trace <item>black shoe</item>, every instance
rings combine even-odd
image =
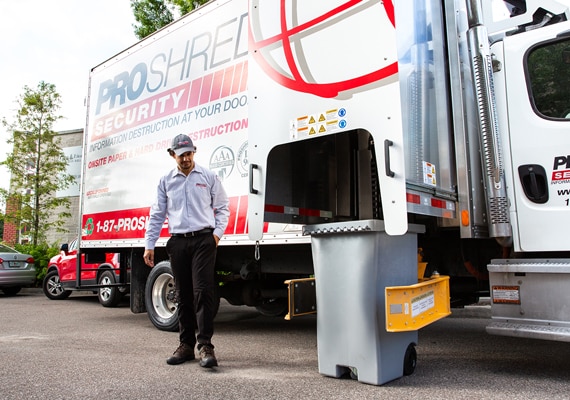
[[[170,365],[175,365],[183,363],[187,361],[195,360],[194,346],[185,343],[181,343],[175,351],[172,356],[169,357],[166,362]]]
[[[199,364],[202,367],[206,368],[210,368],[218,366],[217,359],[216,359],[213,347],[210,345],[205,344],[200,347],[199,352],[200,361]]]

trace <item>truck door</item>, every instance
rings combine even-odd
[[[513,195],[514,203],[510,205],[515,251],[553,251],[570,249],[566,228],[570,225],[570,22],[565,22],[546,28],[534,30],[504,38],[504,70],[510,137],[510,160],[512,164]]]
[[[386,232],[391,235],[401,235],[407,231],[407,217],[402,125],[394,6],[392,1],[376,2],[267,2],[251,0],[249,10],[250,38],[248,77],[250,187],[249,206],[249,237],[254,240],[261,239],[264,213],[283,214],[283,219],[268,222],[293,222],[307,214],[312,218],[330,222],[342,218],[335,215],[341,207],[320,208],[304,201],[311,192],[326,192],[323,198],[332,199],[336,194],[319,184],[291,185],[294,178],[301,175],[310,176],[314,169],[298,167],[309,161],[323,172],[318,176],[331,173],[340,157],[323,159],[320,154],[331,154],[325,147],[334,143],[341,149],[342,133],[367,132],[373,137],[376,161],[380,167],[379,182]],[[268,175],[277,185],[268,184]],[[276,159],[275,153],[288,155],[283,157]],[[298,151],[306,143],[305,152]]]

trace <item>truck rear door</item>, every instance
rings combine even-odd
[[[504,71],[508,117],[510,136],[510,161],[512,165],[512,189],[514,203],[511,208],[515,247],[516,251],[546,251],[569,250],[570,246],[567,235],[567,228],[570,224],[570,21],[510,36],[504,39]]]
[[[301,160],[315,160],[319,151],[316,145],[305,154],[292,150],[291,162],[273,162],[271,156],[278,148],[295,149],[298,143],[323,143],[322,139],[337,137],[348,131],[369,132],[375,144],[376,158],[381,170],[378,177],[386,231],[389,235],[401,235],[407,231],[407,217],[401,112],[394,5],[392,1],[376,2],[333,1],[323,2],[266,2],[250,1],[249,16],[250,29],[249,98],[249,158],[250,164],[249,235],[254,241],[261,238],[265,212],[279,210],[284,214],[296,216],[306,211],[312,215],[335,220],[336,206],[326,209],[304,204],[287,187],[292,177],[311,172],[294,166]],[[278,187],[268,185],[267,175],[274,177],[281,171],[285,171]],[[307,184],[301,194],[319,190],[318,185]],[[268,164],[278,165],[268,173]],[[329,169],[317,161],[325,172]]]

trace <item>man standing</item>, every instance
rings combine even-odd
[[[195,163],[194,156],[196,149],[190,137],[180,133],[174,138],[168,151],[177,163],[177,167],[162,177],[158,185],[156,199],[150,210],[150,217],[145,236],[144,262],[150,267],[154,267],[154,249],[164,222],[168,217],[168,228],[171,236],[166,245],[166,250],[169,256],[174,277],[176,294],[178,301],[179,331],[180,344],[174,353],[167,360],[168,364],[173,365],[196,359],[194,349],[196,344],[200,359],[200,366],[210,368],[218,365],[211,340],[213,333],[213,322],[216,310],[215,277],[214,269],[217,245],[226,228],[229,216],[228,199],[218,176],[213,172]]]

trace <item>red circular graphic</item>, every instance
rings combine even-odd
[[[304,79],[295,60],[291,43],[291,38],[295,35],[313,28],[318,25],[337,17],[338,15],[368,0],[350,0],[313,19],[287,29],[288,23],[286,16],[286,7],[289,0],[280,0],[279,16],[280,20],[280,34],[267,38],[255,38],[253,26],[259,23],[256,19],[260,11],[250,12],[249,39],[250,50],[258,64],[271,79],[283,86],[296,91],[309,93],[326,98],[334,98],[341,92],[354,89],[383,79],[398,73],[398,66],[396,61],[386,66],[366,74],[337,82],[329,82],[325,83],[313,82]],[[280,43],[285,61],[290,72],[291,76],[287,76],[277,70],[266,57],[263,50]],[[394,8],[392,0],[383,0],[382,5],[391,24],[395,26]],[[348,19],[351,13],[346,13]],[[262,7],[260,2],[258,7]]]

